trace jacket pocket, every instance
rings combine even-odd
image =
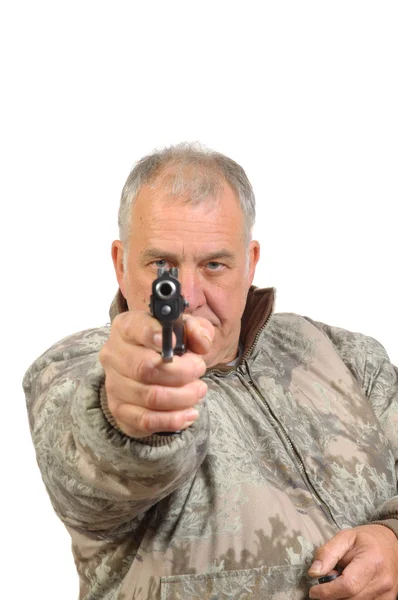
[[[315,583],[306,574],[308,567],[287,565],[289,566],[265,567],[232,571],[226,571],[197,575],[180,575],[161,578],[161,600],[304,600],[308,598],[309,587]]]

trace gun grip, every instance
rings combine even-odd
[[[174,332],[176,336],[176,344],[174,348],[174,354],[179,356],[183,355],[186,351],[186,333],[182,317],[180,317],[174,324]]]
[[[173,332],[173,323],[162,323],[162,357],[164,362],[172,362],[173,356],[172,336]]]

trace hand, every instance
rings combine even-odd
[[[311,587],[309,595],[311,599],[326,600],[396,600],[398,592],[398,539],[392,531],[383,525],[371,524],[341,531],[328,542],[317,550],[314,562],[309,571],[310,577],[318,577],[329,574],[337,564],[344,569],[341,576],[333,581]],[[318,560],[321,564],[317,565]]]
[[[118,315],[113,321],[110,336],[100,352],[99,358],[105,372],[105,384],[109,409],[116,421],[119,428],[128,435],[137,438],[147,437],[156,432],[177,431],[189,427],[198,417],[199,413],[193,407],[203,399],[207,391],[207,385],[199,379],[206,372],[206,366],[201,354],[205,354],[210,350],[214,332],[213,325],[205,319],[188,316],[184,317],[189,351],[182,356],[174,356],[172,363],[164,363],[159,353],[162,345],[161,336],[162,328],[159,322],[143,311],[130,311]]]

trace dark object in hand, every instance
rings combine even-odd
[[[332,574],[330,575],[324,576],[319,578],[318,580],[319,584],[326,583],[334,580],[340,576],[339,574]]]
[[[152,293],[149,306],[151,313],[154,318],[158,319],[162,326],[162,357],[164,362],[171,362],[174,354],[181,355],[186,352],[186,346],[185,331],[182,317],[182,313],[188,305],[181,293],[181,287],[178,277],[178,269],[174,267],[169,270],[165,268],[159,268],[157,276],[152,285]],[[174,348],[172,342],[172,335],[174,331],[176,338],[176,344]]]

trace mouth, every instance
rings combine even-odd
[[[221,321],[212,313],[210,315],[207,313],[199,310],[188,314],[191,316],[205,319],[211,323],[215,328],[220,329],[221,325]]]

